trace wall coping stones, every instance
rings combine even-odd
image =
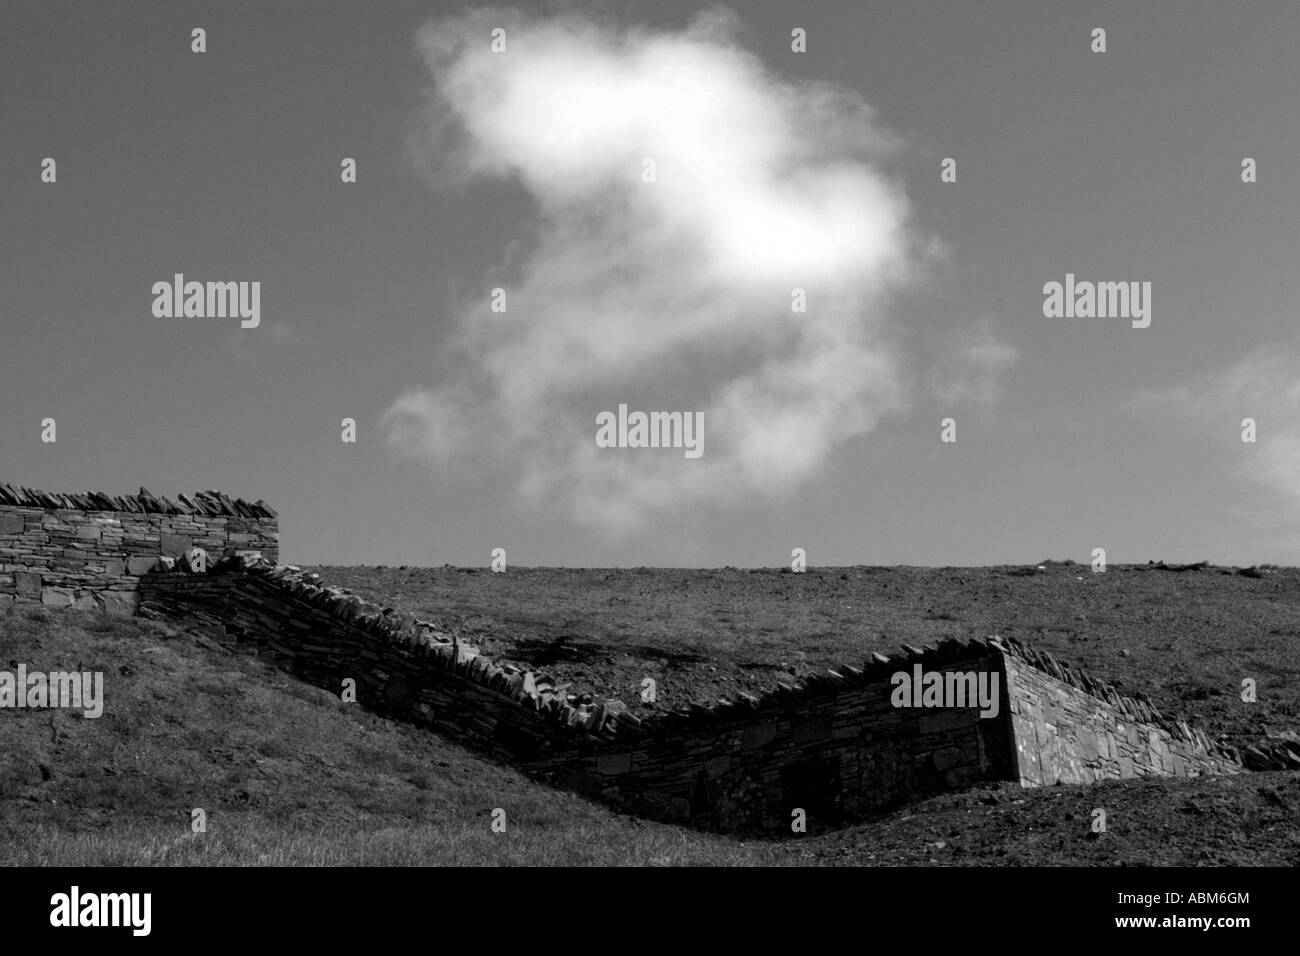
[[[623,706],[620,702],[608,702],[604,709],[572,704],[552,692],[538,688],[538,678],[531,672],[494,663],[465,642],[438,630],[435,624],[377,605],[340,589],[320,584],[320,575],[292,566],[278,565],[264,559],[240,555],[221,561],[212,569],[253,575],[283,591],[296,600],[320,609],[373,634],[382,641],[403,646],[425,655],[436,655],[439,664],[461,677],[531,708],[555,713],[561,723],[600,737],[614,737],[614,726],[621,726],[623,737],[635,731],[640,723],[606,721],[615,714],[608,705]]]
[[[224,516],[255,518],[277,518],[277,512],[261,500],[251,503],[241,499],[233,499],[223,493],[210,490],[196,493],[192,499],[181,493],[175,501],[158,497],[142,487],[137,495],[112,496],[96,491],[81,493],[53,493],[0,482],[0,505],[60,510],[91,511],[115,511],[133,513],[196,514],[211,516]]]

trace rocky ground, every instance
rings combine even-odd
[[[0,668],[97,669],[106,673],[105,715],[94,721],[60,711],[7,711],[0,757],[0,863],[62,864],[695,865],[1300,865],[1300,773],[1282,772],[1187,780],[1145,779],[1027,790],[1006,783],[932,797],[847,830],[745,842],[624,817],[569,794],[549,789],[434,734],[380,718],[184,629],[142,619],[104,618],[78,611],[19,608],[0,613]],[[1100,576],[1072,566],[979,569],[847,568],[795,575],[774,571],[582,571],[512,569],[504,575],[457,569],[318,569],[327,582],[446,623],[495,657],[549,670],[574,685],[636,704],[642,676],[658,679],[661,706],[767,689],[824,666],[939,638],[1009,634],[1090,669],[1128,694],[1144,690],[1164,711],[1197,717],[1209,732],[1237,739],[1297,727],[1300,575],[1290,570],[1254,577],[1219,569],[1113,568]],[[1244,675],[1259,683],[1259,703],[1244,705],[1236,692]],[[506,835],[491,831],[491,812],[500,806],[511,821]],[[208,833],[191,833],[191,811],[206,810]],[[1097,809],[1106,811],[1106,832],[1092,832]]]
[[[468,568],[315,568],[327,582],[350,588],[365,598],[441,622],[496,659],[551,673],[580,693],[619,698],[640,714],[733,696],[739,691],[758,694],[838,663],[860,664],[874,651],[890,654],[906,643],[918,646],[941,639],[1010,636],[1088,670],[1130,697],[1145,692],[1163,713],[1185,717],[1239,745],[1300,728],[1300,569],[1240,573],[1239,569],[1206,567],[1113,566],[1103,573],[1065,562],[1041,566],[970,568],[827,568],[796,574],[778,570],[568,569],[513,568],[502,574]],[[641,702],[640,691],[645,676],[656,680],[657,702]],[[1241,701],[1241,682],[1248,677],[1257,683],[1257,703]]]

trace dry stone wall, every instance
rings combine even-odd
[[[1010,640],[947,642],[841,667],[759,698],[747,695],[638,720],[621,702],[578,699],[548,676],[492,663],[432,623],[378,607],[296,568],[279,566],[277,514],[270,507],[208,492],[168,499],[152,495],[54,494],[0,483],[0,610],[14,602],[90,608],[175,614],[237,648],[264,655],[302,678],[337,692],[352,679],[360,705],[435,729],[509,760],[540,779],[578,790],[633,813],[722,830],[789,832],[792,811],[802,810],[812,824],[841,825],[915,796],[985,781],[1016,780],[1027,786],[1154,774],[1232,773],[1243,768],[1238,754],[1079,671]],[[895,706],[895,673],[979,674],[997,682],[997,714],[981,717],[979,706]],[[1257,763],[1292,761],[1292,741],[1249,755]],[[212,558],[212,568],[188,560],[196,547]]]
[[[141,585],[146,612],[179,615],[234,647],[264,655],[302,678],[338,693],[351,678],[360,705],[436,729],[509,760],[542,780],[578,790],[629,812],[727,831],[789,832],[792,810],[802,809],[813,823],[840,825],[920,794],[994,780],[1018,780],[1024,785],[1159,772],[1234,772],[1240,765],[1197,732],[1170,732],[1159,715],[1081,675],[1009,641],[951,641],[889,657],[876,654],[860,668],[847,665],[760,698],[746,696],[639,720],[618,701],[581,702],[546,675],[494,664],[431,623],[378,607],[301,570],[243,558],[226,562],[207,574],[161,573],[147,575]],[[894,707],[892,675],[919,666],[925,671],[998,674],[998,715],[980,718],[977,708]],[[1128,742],[1130,729],[1149,744],[1146,759]],[[1040,724],[1056,735],[1052,745],[1039,744]],[[1100,734],[1106,743],[1092,746],[1087,733]]]
[[[1014,763],[1004,694],[996,717],[980,717],[977,708],[901,708],[893,705],[891,675],[920,663],[926,671],[997,674],[999,653],[981,642],[953,642],[926,651],[911,649],[890,659],[881,655],[859,668],[843,665],[800,686],[757,698],[690,709],[645,721],[640,733],[621,745],[585,752],[564,766],[537,767],[561,782],[647,816],[682,820],[726,830],[789,832],[794,809],[803,809],[810,821],[831,826],[843,825],[915,796],[1010,777]]]
[[[15,603],[38,603],[132,613],[138,602],[137,589],[141,576],[153,570],[161,558],[178,558],[197,546],[215,557],[242,554],[278,559],[278,528],[276,512],[263,502],[250,503],[211,491],[171,499],[155,496],[142,488],[137,496],[111,496],[96,492],[81,494],[56,494],[0,483],[0,609]]]
[[[1219,746],[1199,730],[1163,716],[1150,701],[1122,696],[1111,686],[1044,653],[1040,653],[1011,640],[1004,641],[1005,669],[1012,702],[1011,722],[1016,746],[1018,776],[1023,785],[1051,785],[1057,783],[1090,783],[1104,779],[1151,775],[1198,776],[1205,773],[1231,773],[1241,770],[1240,758],[1232,749]]]

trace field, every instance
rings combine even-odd
[[[1300,865],[1300,773],[1271,773],[1193,780],[1138,780],[1027,791],[1009,783],[934,797],[844,831],[744,842],[622,816],[570,794],[544,787],[438,735],[374,716],[181,627],[77,612],[19,608],[0,614],[0,668],[101,670],[105,675],[105,714],[95,721],[62,711],[5,710],[0,766],[0,862],[11,864],[748,865]],[[548,670],[582,690],[617,696],[645,711],[636,694],[643,676],[659,680],[659,706],[765,689],[823,666],[946,636],[1013,635],[1089,668],[1127,692],[1144,691],[1163,709],[1197,716],[1209,732],[1239,739],[1297,725],[1300,575],[1290,570],[1259,578],[1219,572],[1113,569],[1100,576],[1066,565],[1029,569],[835,569],[794,575],[771,571],[511,570],[503,575],[460,569],[318,569],[327,581],[448,624],[492,655]],[[1257,678],[1261,702],[1248,708],[1234,693],[1242,675]],[[1090,833],[1091,811],[1107,810],[1108,833]],[[190,833],[191,809],[207,811],[206,833]],[[506,810],[506,833],[490,828],[494,808]]]
[[[1085,566],[1054,564],[1037,568],[831,568],[798,574],[769,570],[580,570],[513,568],[501,575],[478,569],[314,568],[323,578],[376,602],[439,621],[493,657],[549,672],[581,692],[620,698],[641,714],[746,692],[757,694],[842,662],[859,666],[874,650],[886,654],[948,637],[963,639],[1007,635],[1083,667],[1130,696],[1144,691],[1163,712],[1197,719],[1210,731],[1240,744],[1271,730],[1300,728],[1300,570],[1286,569],[1255,578],[1226,569],[1171,571],[1140,566],[1114,567],[1096,575]],[[639,700],[643,677],[656,680],[658,699],[654,707]],[[1250,705],[1240,701],[1241,679],[1257,681],[1259,701]]]

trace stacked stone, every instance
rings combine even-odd
[[[982,642],[945,641],[939,647],[909,648],[892,657],[876,654],[860,668],[842,665],[761,697],[746,695],[708,707],[696,706],[645,721],[647,737],[633,746],[586,755],[566,768],[545,768],[557,777],[583,781],[588,789],[611,801],[649,816],[680,820],[725,830],[788,830],[791,807],[799,806],[824,823],[842,824],[917,794],[961,786],[980,780],[1006,779],[1014,768],[1008,725],[1002,717],[979,719],[976,709],[918,709],[893,707],[893,674],[920,662],[925,670],[996,671],[1001,656]]]
[[[1239,762],[1235,751],[1231,746],[1212,740],[1201,730],[1190,726],[1183,720],[1167,718],[1144,693],[1137,698],[1120,695],[1112,685],[1094,677],[1081,669],[1059,661],[1049,653],[1030,648],[1012,638],[997,637],[993,641],[1010,655],[1058,681],[1108,704],[1121,716],[1131,721],[1156,726],[1173,738],[1188,743],[1208,755],[1220,757],[1233,762]]]
[[[1011,774],[1011,749],[1006,722],[981,722],[974,712],[908,711],[892,707],[889,675],[921,658],[933,667],[996,667],[998,658],[985,644],[949,642],[943,648],[913,649],[894,659],[878,656],[860,669],[846,665],[773,694],[695,706],[640,722],[619,700],[586,701],[555,685],[549,677],[491,661],[433,624],[369,603],[342,589],[325,586],[317,575],[263,561],[242,560],[222,562],[208,575],[155,575],[145,584],[145,606],[202,622],[222,621],[222,640],[264,654],[305,679],[338,692],[347,678],[355,679],[358,702],[370,708],[429,726],[517,763],[540,779],[571,787],[635,813],[726,829],[788,827],[789,799],[797,799],[837,818],[868,811],[921,790],[946,788],[979,779],[1002,779]]]
[[[1112,688],[1086,689],[1088,685],[1062,679],[1050,669],[1050,662],[1041,654],[1036,667],[1030,654],[1007,654],[1005,664],[1012,705],[1012,728],[1016,745],[1018,777],[1027,786],[1094,782],[1098,780],[1148,775],[1191,776],[1238,773],[1244,768],[1233,749],[1213,742],[1183,721],[1166,721],[1148,704],[1123,698],[1125,707],[1115,703]],[[1155,715],[1153,720],[1143,720],[1142,715]]]
[[[802,807],[813,820],[842,824],[918,794],[959,787],[981,780],[1042,781],[1024,772],[1042,717],[1036,710],[1044,693],[1055,694],[1089,720],[1097,715],[1148,739],[1162,730],[1128,716],[1142,711],[1080,672],[1040,655],[1040,669],[1015,667],[1020,658],[1001,641],[949,641],[888,656],[875,654],[860,667],[844,665],[759,697],[744,694],[706,706],[692,705],[641,722],[618,701],[577,698],[548,676],[493,662],[437,625],[363,600],[343,589],[324,585],[316,574],[245,556],[219,562],[208,574],[156,574],[142,585],[147,610],[177,614],[210,628],[233,647],[266,655],[303,678],[338,693],[347,677],[355,680],[359,704],[434,728],[513,762],[540,779],[579,790],[629,812],[724,830],[788,830],[791,808]],[[891,676],[919,664],[925,670],[1000,673],[999,715],[980,719],[977,708],[895,708]],[[1232,772],[1229,763],[1194,754],[1189,743],[1176,761],[1140,763],[1136,746],[1129,772],[1176,773],[1175,762],[1209,772]],[[1092,760],[1083,733],[1063,738],[1075,764]],[[1041,685],[1022,678],[1019,671],[1039,676]]]
[[[1167,720],[1148,700],[1125,697],[1086,673],[1010,640],[948,641],[890,656],[875,654],[860,667],[844,665],[767,694],[686,707],[641,722],[619,701],[578,697],[546,675],[491,661],[435,624],[371,604],[300,569],[276,565],[278,534],[275,511],[211,491],[172,500],[151,495],[55,494],[0,484],[0,607],[18,601],[130,611],[140,590],[148,613],[175,614],[235,648],[266,655],[306,679],[335,690],[350,676],[364,705],[468,739],[539,776],[646,815],[730,830],[788,828],[790,807],[801,806],[814,818],[839,823],[918,793],[962,786],[978,780],[1018,779],[1027,785],[1149,773],[1234,772],[1242,768],[1236,753],[1180,721]],[[982,720],[972,708],[911,709],[893,707],[891,676],[919,664],[926,670],[1001,673],[999,716]],[[1246,764],[1255,769],[1291,768],[1300,764],[1300,745],[1272,740],[1245,751]],[[206,552],[219,559],[209,570]]]
[[[277,513],[262,500],[252,503],[239,499],[233,499],[220,492],[211,490],[196,493],[192,498],[182,494],[175,500],[154,495],[142,487],[138,495],[110,496],[98,491],[76,494],[46,492],[0,482],[0,505],[51,510],[108,511],[139,513],[219,515],[250,518],[278,518]]]
[[[586,702],[557,685],[549,676],[489,661],[474,646],[453,637],[435,624],[370,603],[344,589],[322,585],[318,575],[268,561],[240,556],[217,564],[208,575],[159,575],[145,583],[144,596],[147,608],[206,621],[221,621],[234,642],[261,648],[296,673],[319,682],[353,677],[360,697],[381,710],[390,709],[457,733],[467,730],[490,745],[513,740],[505,749],[544,753],[572,743],[567,739],[552,739],[556,728],[582,735],[608,739],[631,732],[641,723],[618,701]]]
[[[1253,771],[1277,771],[1300,770],[1300,740],[1293,737],[1283,738],[1269,737],[1244,748],[1241,753],[1241,759],[1244,766]]]
[[[57,494],[0,483],[0,609],[14,603],[32,603],[129,613],[138,605],[136,592],[141,577],[154,571],[161,557],[180,557],[197,545],[214,554],[261,554],[274,559],[278,553],[278,531],[275,512],[262,502],[252,504],[212,491],[172,499],[158,498],[142,487],[139,495],[116,497],[97,492],[81,494]]]
[[[780,684],[771,692],[758,697],[741,691],[735,701],[723,698],[710,705],[689,704],[681,708],[646,718],[645,725],[649,728],[687,729],[693,725],[708,726],[723,720],[763,711],[796,708],[827,697],[837,697],[846,689],[854,686],[887,683],[895,672],[904,671],[910,673],[914,664],[921,663],[925,670],[955,670],[960,662],[991,656],[988,642],[973,639],[964,643],[954,639],[946,639],[936,644],[920,648],[902,644],[903,651],[891,656],[875,653],[859,667],[840,663],[819,674],[811,674],[794,683]]]

